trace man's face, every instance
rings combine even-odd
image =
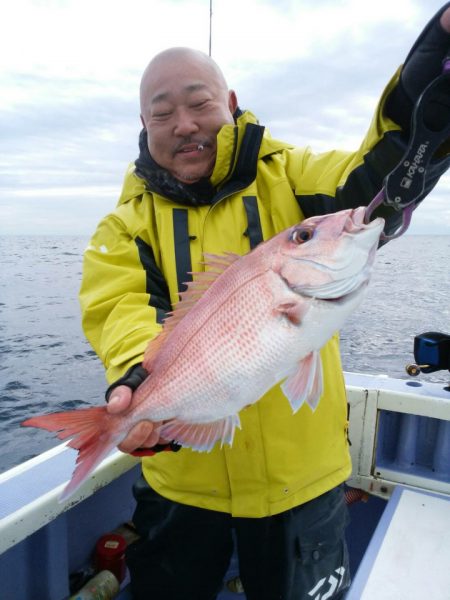
[[[153,66],[143,86],[141,97],[142,122],[148,133],[148,143],[150,154],[159,165],[166,169],[177,179],[185,183],[192,183],[211,174],[215,164],[217,148],[216,137],[223,124],[234,123],[232,114],[238,105],[234,93],[226,90],[223,83],[213,69],[199,61],[175,60],[161,62]]]

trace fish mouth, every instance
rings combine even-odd
[[[383,229],[384,225],[384,219],[379,217],[378,217],[367,223],[365,222],[367,207],[357,207],[359,208],[352,209],[346,220],[343,230],[348,233],[358,233],[364,231],[375,229]]]

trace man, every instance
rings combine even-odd
[[[190,49],[172,48],[155,57],[144,72],[140,93],[143,130],[140,137],[140,156],[127,173],[117,209],[101,222],[86,253],[81,298],[85,333],[107,367],[109,413],[126,411],[133,391],[147,374],[140,365],[147,343],[159,333],[165,313],[175,304],[190,271],[202,270],[203,253],[245,252],[276,233],[309,216],[367,204],[381,187],[384,176],[399,162],[408,140],[411,109],[423,89],[442,70],[442,61],[450,46],[450,9],[447,3],[427,26],[402,67],[386,87],[371,127],[357,153],[333,152],[318,155],[271,138],[251,113],[240,111],[235,93],[229,90],[220,70],[210,58]],[[278,386],[241,414],[242,430],[237,432],[233,446],[200,454],[159,438],[152,423],[138,423],[119,447],[124,451],[143,455],[143,476],[133,488],[138,504],[133,518],[142,539],[127,552],[134,598],[158,600],[212,600],[219,593],[232,551],[232,530],[236,537],[242,580],[248,600],[302,600],[320,594],[339,599],[349,584],[348,562],[344,538],[346,511],[341,486],[351,471],[347,442],[346,403],[337,336],[323,348],[324,394],[314,414],[305,406],[293,416]],[[436,159],[427,179],[424,197],[450,163],[447,158]],[[395,226],[395,216],[387,215],[387,228]],[[445,98],[436,113],[446,111]],[[330,588],[331,575],[337,583]]]

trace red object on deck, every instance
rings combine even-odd
[[[120,583],[125,577],[126,572],[125,551],[127,544],[123,536],[112,533],[101,536],[96,544],[95,559],[95,567],[97,571],[108,570],[114,574]]]

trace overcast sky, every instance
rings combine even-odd
[[[127,164],[136,158],[139,129],[138,87],[142,71],[154,53],[173,45],[191,46],[207,52],[209,36],[209,0],[16,0],[2,3],[2,31],[0,45],[0,234],[91,234],[100,218],[115,206]],[[237,92],[241,108],[250,108],[271,131],[272,136],[319,151],[336,148],[356,149],[367,128],[381,91],[430,17],[444,2],[431,0],[213,0],[212,55],[224,71],[230,86]],[[450,177],[446,175],[416,213],[411,233],[450,233]]]

